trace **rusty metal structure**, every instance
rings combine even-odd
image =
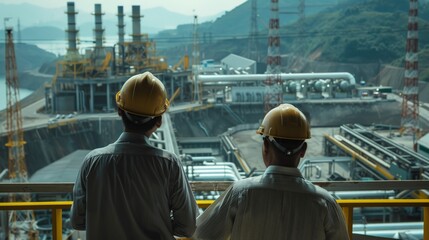
[[[25,146],[24,134],[22,126],[22,119],[19,90],[19,82],[17,74],[17,69],[14,44],[13,41],[12,28],[6,28],[5,66],[6,68],[6,83],[7,113],[6,128],[8,139],[6,146],[8,149],[8,180],[12,183],[19,183],[28,182],[28,175],[25,157],[24,144]],[[28,239],[36,239],[38,234],[33,229],[32,225],[34,222],[34,215],[33,211],[11,211],[9,214],[9,234],[15,235],[15,239],[20,239],[22,227],[28,227],[27,235]],[[31,200],[29,193],[20,195],[14,194],[9,194],[9,201],[11,202],[23,201],[27,202]]]
[[[418,0],[409,0],[410,4],[408,22],[408,30],[406,46],[405,67],[404,82],[404,86],[402,94],[402,103],[401,126],[401,132],[411,134],[414,136],[419,132],[419,106],[418,83],[419,79],[418,68],[418,23],[417,19],[418,13]]]
[[[269,22],[268,45],[266,80],[264,81],[265,89],[264,104],[264,108],[265,112],[267,112],[276,106],[283,102],[282,86],[282,82],[279,76],[281,72],[280,68],[281,64],[280,47],[280,41],[279,30],[280,26],[279,15],[279,0],[271,0],[271,16]]]

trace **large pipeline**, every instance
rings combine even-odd
[[[347,72],[328,72],[326,73],[284,73],[274,75],[280,78],[282,80],[295,80],[326,79],[347,79],[351,85],[357,84],[353,75]],[[228,81],[232,82],[239,81],[262,81],[266,80],[268,75],[264,74],[248,74],[244,75],[199,75],[198,80],[204,83],[213,82]]]

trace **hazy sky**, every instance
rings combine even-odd
[[[209,16],[228,11],[241,4],[247,0],[122,0],[118,1],[112,0],[74,0],[76,10],[82,10],[93,11],[95,2],[102,4],[102,11],[108,13],[116,13],[118,4],[124,6],[124,9],[131,9],[131,5],[140,5],[142,9],[145,9],[160,6],[172,11],[188,15],[196,14],[199,16]],[[67,4],[70,0],[0,0],[1,3],[6,3],[17,4],[26,2],[31,4],[43,6],[47,8],[55,8],[62,7],[66,8]]]

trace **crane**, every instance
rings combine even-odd
[[[5,67],[6,65],[6,87],[7,109],[6,129],[8,138],[6,145],[8,149],[8,175],[9,181],[13,183],[26,182],[28,181],[28,176],[25,158],[24,146],[26,142],[24,140],[24,135],[22,127],[22,121],[21,108],[19,100],[19,83],[17,75],[17,69],[14,46],[12,32],[12,28],[6,28]],[[23,227],[30,229],[27,233],[28,235],[28,239],[37,239],[37,231],[32,230],[34,221],[34,211],[11,211],[9,214],[9,234],[14,234],[16,239],[22,238],[20,229]],[[30,201],[31,197],[28,193],[20,195],[10,194],[9,197],[9,201],[13,202],[20,201]]]

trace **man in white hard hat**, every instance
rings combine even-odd
[[[78,230],[86,230],[87,239],[113,239],[117,240],[134,239],[175,239],[175,236],[191,237],[196,227],[195,221],[198,211],[194,197],[179,159],[174,154],[150,145],[149,138],[162,124],[162,115],[167,111],[169,104],[164,86],[161,81],[149,72],[145,72],[128,79],[116,96],[116,101],[118,108],[118,113],[122,120],[125,129],[117,141],[105,147],[93,150],[86,156],[73,189],[73,203],[71,211],[71,225]]]
[[[343,214],[335,199],[325,190],[304,179],[297,167],[307,148],[305,140],[311,137],[309,124],[303,113],[291,104],[281,104],[266,114],[259,128],[256,132],[263,136],[262,157],[267,168],[262,176],[248,178],[235,182],[208,208],[197,219],[197,230],[192,238],[199,239],[232,239],[236,240],[245,239],[263,239],[278,240],[282,239],[325,240],[340,240],[349,239]]]

